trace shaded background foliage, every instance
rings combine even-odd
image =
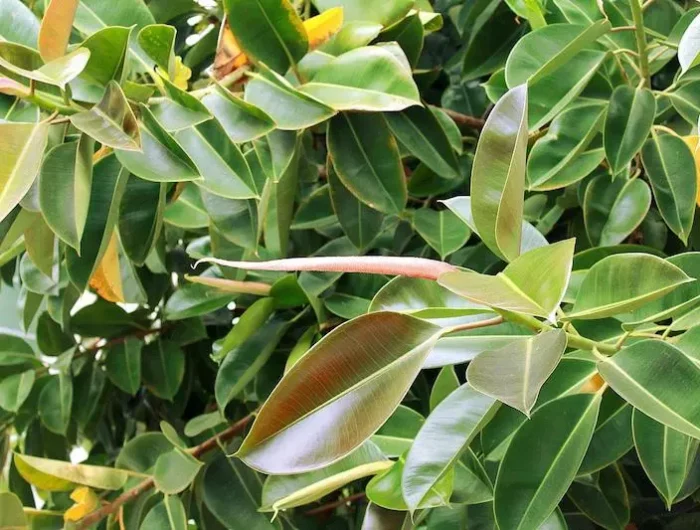
[[[691,528],[698,524],[695,499],[700,477],[697,443],[700,418],[680,405],[695,397],[697,314],[698,245],[696,152],[700,94],[694,21],[700,10],[693,2],[618,0],[331,0],[302,1],[82,0],[0,0],[0,325],[0,458],[2,473],[0,528],[120,527],[125,528],[430,528],[581,528]],[[324,423],[334,447],[305,470],[288,455],[310,447],[303,433],[292,434],[285,461],[259,448],[292,398],[318,396],[373,377],[373,368],[385,375],[374,388],[364,430],[341,414]],[[440,276],[440,282],[336,272],[249,272],[195,261],[205,258],[254,261],[291,257],[362,256],[431,258],[490,277]],[[321,343],[327,354],[346,360],[346,372],[307,360],[304,369],[328,380],[309,391],[299,369],[287,378],[294,392],[269,401],[242,447],[242,436],[285,372],[342,322],[367,314],[342,329],[357,331],[368,346],[362,357],[334,334]],[[591,354],[615,354],[620,364],[656,396],[673,386],[681,419],[613,392],[623,387],[610,365]],[[530,498],[522,476],[544,483],[544,518],[518,519],[517,500]],[[495,390],[507,369],[529,374],[532,350],[542,352],[522,394]],[[411,475],[411,447],[429,448],[445,469]],[[443,338],[444,328],[494,319],[482,306],[506,313],[508,322]],[[519,468],[535,454],[564,454],[559,469]],[[533,317],[551,318],[562,302],[575,323],[552,329]],[[410,369],[398,370],[383,357],[385,340]],[[598,264],[611,267],[609,284],[587,273]],[[441,443],[429,439],[425,424],[445,429]],[[660,377],[679,364],[684,370],[676,379]],[[539,282],[552,288],[544,294],[526,291]],[[662,358],[636,372],[635,361]],[[449,268],[433,263],[429,279]]]

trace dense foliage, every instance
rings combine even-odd
[[[700,7],[686,0],[222,0],[0,0],[0,530],[77,528],[205,530],[338,529],[688,529],[700,525],[700,251],[697,124],[700,113]]]

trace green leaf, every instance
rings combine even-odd
[[[140,530],[187,530],[188,526],[185,508],[179,497],[175,496],[166,495],[163,500],[150,509],[140,526]]]
[[[121,199],[126,189],[129,174],[120,164],[115,155],[108,155],[97,162],[93,168],[93,177],[86,220],[81,243],[80,254],[71,248],[66,248],[66,261],[68,274],[72,282],[81,290],[87,286],[89,280],[100,263],[109,243],[118,218]]]
[[[168,300],[164,308],[165,315],[168,320],[182,320],[206,314],[225,306],[235,298],[235,294],[223,291],[211,286],[198,283],[187,283],[176,291]],[[215,270],[211,269],[201,276],[205,278],[221,278],[220,274],[215,274]]]
[[[692,228],[695,213],[697,190],[697,181],[694,155],[683,139],[674,135],[653,135],[645,144],[642,150],[642,161],[647,175],[651,183],[655,201],[662,216],[671,230],[686,244]]]
[[[498,407],[494,400],[481,394],[466,384],[456,390],[441,402],[430,415],[418,434],[408,453],[401,480],[401,486],[406,503],[412,512],[422,505],[449,471],[484,425],[490,420]]]
[[[623,242],[641,223],[649,210],[651,202],[651,191],[647,183],[640,179],[625,180],[621,178],[611,180],[609,175],[603,174],[596,177],[587,185],[583,203],[584,220],[587,235],[591,243],[598,246],[612,246]]]
[[[317,471],[294,475],[278,475],[268,476],[263,486],[261,506],[261,511],[280,511],[311,503],[356,480],[373,475],[386,469],[392,464],[372,442],[366,442],[351,454],[332,465]]]
[[[399,113],[387,113],[385,117],[390,128],[397,139],[410,153],[443,178],[459,178],[460,174],[458,161],[449,139],[435,114],[427,107],[413,106]]]
[[[237,456],[253,468],[266,470],[269,474],[284,474],[314,470],[334,462],[351,452],[372,434],[391,414],[406,393],[427,355],[441,334],[441,328],[409,316],[391,313],[375,313],[365,315],[343,325],[327,335],[299,360],[285,376],[261,409]],[[337,375],[321,389],[316,385],[317,377],[333,369]],[[309,442],[308,436],[322,436],[333,443],[316,446]],[[290,402],[288,396],[304,396],[305,400]],[[350,333],[362,341],[345,340]],[[284,444],[285,451],[276,450]]]
[[[201,100],[213,116],[217,119],[232,142],[237,143],[249,142],[267,134],[275,128],[275,123],[270,116],[255,106],[233,95],[228,91],[218,86]]]
[[[495,276],[490,276],[468,271],[447,272],[440,275],[438,281],[440,285],[473,302],[498,309],[520,312],[550,318],[556,311],[565,293],[569,280],[574,248],[574,240],[567,240],[527,252],[516,259],[502,272]]]
[[[254,61],[265,63],[274,70],[283,74],[303,57],[308,50],[308,38],[302,22],[289,0],[225,0],[225,6],[228,16],[228,22],[237,42],[245,54]]]
[[[144,347],[142,353],[142,372],[144,385],[155,395],[160,398],[172,401],[179,389],[185,375],[185,354],[175,343],[163,340],[158,340]]]
[[[530,420],[522,425],[511,441],[501,464],[495,486],[494,510],[499,527],[517,530],[536,530],[546,521],[568,489],[584,456],[594,430],[600,404],[600,395],[577,394],[552,401],[536,411]]]
[[[624,530],[629,522],[630,516],[630,505],[623,476],[618,467],[614,465],[604,469],[589,480],[574,481],[567,495],[582,513],[597,524],[609,530]]]
[[[579,475],[584,475],[599,471],[615,462],[624,456],[634,445],[631,426],[633,407],[611,390],[604,393],[596,427],[592,439],[585,457],[578,472]]]
[[[688,398],[687,390],[700,379],[700,367],[681,350],[663,341],[645,340],[624,348],[621,352],[599,364],[598,369],[601,375],[616,392],[633,406],[660,423],[694,438],[700,438],[700,409],[694,401]]]
[[[182,130],[176,133],[177,141],[191,158],[203,178],[194,182],[199,186],[210,192],[223,197],[235,199],[247,199],[257,197],[258,193],[250,168],[238,146],[231,142],[219,124],[212,119],[199,125]]]
[[[129,472],[109,467],[80,464],[73,464],[69,462],[14,453],[14,462],[18,470],[26,480],[41,489],[48,491],[66,491],[78,484],[101,490],[119,490],[125,485],[129,477]]]
[[[483,241],[494,253],[511,261],[519,255],[522,225],[523,198],[526,164],[527,136],[527,87],[523,85],[510,90],[495,106],[485,125],[476,150],[471,181],[472,213],[475,225]]]
[[[617,86],[611,98],[604,129],[604,144],[606,157],[609,162],[613,175],[619,174],[639,151],[647,138],[653,124],[656,108],[655,98],[650,90],[625,86]]]
[[[344,20],[347,22],[358,21],[375,22],[381,24],[386,27],[403,18],[410,10],[413,6],[414,2],[410,0],[390,0],[377,4],[371,0],[313,0],[316,7],[322,12],[335,7],[342,7],[344,11]]]
[[[131,33],[131,28],[123,27],[107,27],[89,36],[80,46],[90,51],[90,58],[80,77],[105,87],[112,80],[120,81],[125,65],[125,58]]]
[[[284,130],[297,130],[313,126],[327,120],[337,112],[320,101],[298,90],[283,77],[276,73],[262,67],[259,72],[249,74],[250,80],[247,84],[244,97],[246,102],[264,111],[275,123],[278,128]]]
[[[425,240],[440,256],[444,261],[445,257],[457,251],[465,245],[471,235],[471,231],[456,215],[449,210],[436,211],[428,208],[424,208],[414,212],[413,221],[416,230]]]
[[[678,48],[678,59],[680,63],[682,72],[684,73],[694,66],[698,65],[698,55],[700,52],[700,17],[696,17],[687,28],[680,41]]]
[[[18,43],[30,47],[36,47],[38,41],[38,37],[40,26],[39,21],[32,11],[20,0],[7,0],[0,3],[0,37],[5,40]]]
[[[640,461],[645,472],[664,500],[669,510],[681,491],[698,449],[698,441],[653,419],[635,408],[632,421],[635,447]]]
[[[366,509],[362,525],[361,530],[401,530],[404,526],[405,521],[409,518],[408,514],[404,512],[386,509],[370,502]]]
[[[532,150],[528,159],[527,176],[529,189],[547,190],[568,186],[584,177],[599,165],[605,155],[597,148],[589,163],[586,153],[589,146],[602,127],[606,108],[602,103],[594,101],[574,105],[557,116],[552,122],[545,136],[538,140]]]
[[[47,144],[49,129],[48,123],[18,123],[6,122],[0,124],[0,220],[5,219],[29,190],[39,171],[44,151]]]
[[[311,81],[299,87],[300,91],[322,102],[337,111],[399,111],[414,105],[420,105],[420,96],[416,85],[411,76],[410,70],[406,68],[401,60],[388,50],[380,46],[370,46],[353,50],[341,55],[319,69]],[[397,48],[404,60],[403,51]]]
[[[508,87],[512,88],[525,83],[533,85],[566,64],[569,60],[610,30],[611,26],[609,20],[602,20],[590,25],[560,24],[553,24],[537,29],[519,40],[509,55],[505,71]]]
[[[139,151],[141,143],[138,125],[136,119],[122,90],[116,81],[110,81],[104,95],[98,104],[87,111],[78,112],[70,117],[72,125],[104,145],[117,149]]]
[[[445,366],[440,370],[431,390],[429,401],[431,412],[447,397],[460,386],[459,380],[456,374],[453,366]]]
[[[78,141],[63,143],[50,150],[46,155],[43,162],[39,181],[41,210],[44,217],[51,228],[61,239],[79,252],[81,248],[81,241],[87,220],[93,177],[92,159],[94,147],[94,141],[86,135],[82,135]]]
[[[397,213],[404,209],[407,198],[406,182],[397,144],[382,116],[378,114],[348,114],[341,114],[330,121],[328,128],[328,147],[333,166],[341,182],[358,199],[372,208],[388,214]]]
[[[37,51],[22,45],[3,41],[0,45],[0,65],[15,74],[39,82],[57,86],[62,89],[79,75],[87,65],[90,55],[90,50],[83,48],[79,48],[66,55],[45,63],[41,59]]]
[[[189,487],[204,464],[189,454],[177,449],[173,450],[160,456],[157,461],[154,470],[154,480],[156,488],[163,493],[172,495],[180,493]]]
[[[210,219],[213,224],[225,239],[238,246],[249,249],[257,248],[258,211],[254,200],[238,200],[225,198],[203,191],[202,196],[203,202]]]
[[[41,420],[48,430],[57,434],[65,435],[67,431],[71,417],[71,410],[73,402],[73,384],[71,376],[62,373],[51,377],[50,381],[43,387],[39,396],[38,409]]]
[[[328,179],[331,202],[343,231],[353,244],[361,251],[365,251],[378,235],[381,229],[383,217],[381,213],[367,206],[356,197],[340,180],[333,164],[329,158],[327,165]]]
[[[251,382],[272,355],[289,327],[290,323],[279,318],[274,318],[267,323],[259,325],[252,335],[232,349],[224,347],[226,355],[217,373],[215,385],[216,400],[221,410],[244,390],[247,384]]]
[[[276,528],[269,520],[269,515],[258,511],[261,499],[262,480],[255,472],[236,459],[228,457],[224,454],[219,454],[205,469],[202,485],[202,497],[205,505],[226,528],[237,528],[244,527],[250,530],[272,530]]]
[[[197,167],[191,158],[172,136],[163,127],[153,115],[149,108],[143,105],[140,107],[142,123],[139,127],[139,131],[141,147],[141,151],[127,150],[117,150],[116,155],[120,163],[132,173],[140,178],[155,182],[177,182],[195,180],[202,180]]]
[[[571,313],[567,314],[567,319],[598,319],[627,312],[643,306],[647,303],[665,295],[681,285],[693,281],[678,267],[656,256],[635,253],[612,255],[593,265],[584,278]]]
[[[417,434],[424,423],[426,419],[419,413],[403,405],[399,406],[380,428],[375,435],[371,436],[371,441],[377,445],[387,457],[397,458],[403,455],[410,447]]]
[[[164,213],[164,221],[168,224],[182,228],[191,230],[208,227],[210,222],[210,218],[204,206],[199,188],[190,182],[184,186],[184,188],[177,199],[166,206]]]
[[[157,68],[172,78],[175,73],[175,61],[174,48],[176,35],[176,31],[174,27],[163,24],[156,24],[146,26],[139,31],[137,37],[138,43],[143,52],[147,55],[154,61]]]
[[[22,530],[28,528],[27,518],[24,512],[21,500],[14,493],[8,492],[2,492],[0,495],[0,530]]]
[[[426,31],[419,11],[412,11],[403,19],[382,32],[379,38],[379,42],[397,42],[405,53],[412,68],[416,66],[424,46],[424,40]]]
[[[212,117],[202,102],[193,95],[181,89],[168,80],[162,77],[157,80],[167,97],[157,104],[150,107],[155,117],[163,126],[167,131],[177,131],[198,125],[205,122],[210,121]]]
[[[0,408],[10,412],[17,413],[19,409],[29,396],[35,381],[35,370],[28,370],[21,373],[8,376],[4,378],[0,381]]]
[[[140,387],[141,383],[141,354],[143,343],[141,340],[132,337],[128,337],[125,341],[110,348],[105,365],[107,375],[112,383],[119,388],[132,396],[136,394]]]
[[[131,175],[128,180],[120,205],[118,228],[121,242],[128,257],[137,265],[143,264],[154,246],[161,232],[167,187],[164,183],[157,183],[149,182]]]
[[[482,352],[470,362],[467,372],[467,379],[474,389],[519,410],[529,417],[534,406],[542,386],[555,369],[566,348],[566,333],[560,330],[553,330],[528,338],[515,341],[508,345],[496,350]]]

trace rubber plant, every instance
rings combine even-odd
[[[101,529],[139,530],[406,529],[525,530],[695,528],[700,520],[700,255],[698,121],[700,114],[700,7],[688,0],[345,0],[0,0],[0,530]]]

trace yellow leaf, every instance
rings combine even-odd
[[[172,82],[179,88],[183,90],[187,90],[188,86],[188,82],[191,77],[192,73],[191,69],[184,65],[181,57],[177,56],[176,59],[173,77]]]
[[[700,140],[700,136],[687,136],[683,138],[685,142],[690,148],[694,155],[696,166],[696,178],[698,182],[698,188],[696,200],[697,205],[700,206],[700,154],[698,151]]]
[[[70,497],[75,503],[73,506],[64,513],[64,521],[70,521],[77,522],[90,513],[98,509],[100,505],[99,497],[95,494],[93,490],[87,487],[79,487],[73,491]]]
[[[121,275],[118,252],[118,242],[116,230],[112,235],[106,251],[97,269],[90,280],[89,285],[100,297],[110,302],[124,302],[124,296],[122,286]]]
[[[339,31],[343,23],[344,14],[342,7],[336,7],[323,12],[323,13],[308,20],[304,21],[304,27],[307,33],[310,49],[316,48],[324,43],[333,35]]]
[[[42,59],[46,62],[62,57],[65,53],[68,44],[72,29],[73,22],[79,1],[77,0],[51,0],[45,12],[41,25],[38,38],[38,48]]]

